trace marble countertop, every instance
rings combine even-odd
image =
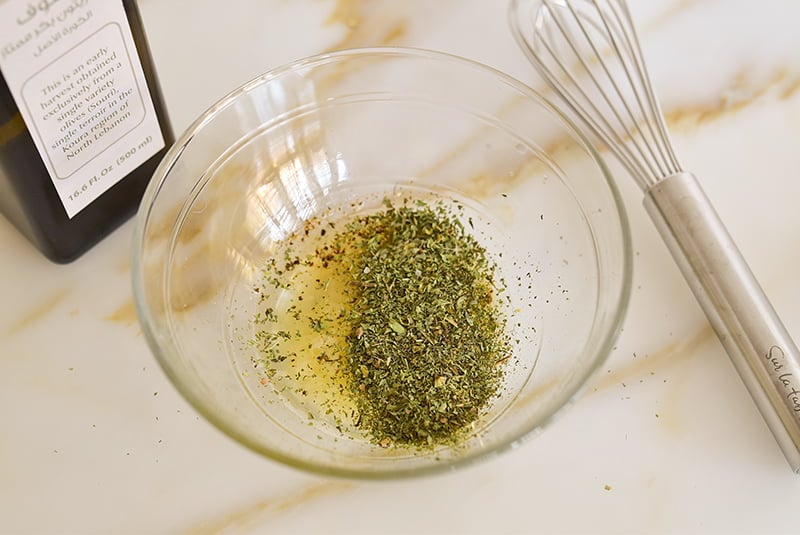
[[[58,267],[44,259],[2,218],[0,226],[0,533],[187,533],[699,533],[797,533],[800,528],[800,476],[793,474],[641,205],[641,193],[620,167],[613,165],[631,219],[636,269],[630,310],[616,348],[581,400],[545,433],[508,454],[455,473],[409,481],[378,483],[329,480],[277,465],[242,448],[207,423],[176,393],[148,349],[133,310],[129,266],[132,223],[128,223],[73,264]],[[792,0],[637,0],[631,2],[653,78],[684,166],[696,173],[790,332],[800,339],[800,150],[800,3]],[[514,43],[507,24],[505,3],[488,0],[227,0],[141,0],[140,5],[169,110],[177,132],[223,94],[258,74],[289,61],[326,50],[375,45],[406,45],[446,51],[487,63],[536,86],[542,85]]]

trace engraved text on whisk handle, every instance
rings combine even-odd
[[[646,191],[644,204],[669,249],[781,448],[794,471],[800,474],[800,353],[696,179],[690,173],[678,173],[660,181]]]
[[[784,393],[792,405],[792,409],[796,412],[800,412],[800,385],[796,376],[792,373],[787,371],[786,356],[785,351],[780,347],[775,345],[770,348],[765,357],[784,389]]]

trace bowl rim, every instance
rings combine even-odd
[[[234,89],[211,105],[191,123],[169,148],[156,169],[146,189],[135,217],[132,242],[131,269],[132,290],[136,313],[148,346],[171,383],[187,402],[217,429],[241,445],[273,461],[319,475],[367,480],[401,479],[444,472],[473,465],[517,447],[527,439],[548,427],[572,405],[587,388],[589,379],[607,360],[619,335],[629,304],[632,286],[632,242],[628,216],[618,188],[603,158],[584,132],[559,107],[533,88],[516,78],[490,65],[455,54],[423,48],[400,46],[358,47],[307,56],[269,70]],[[580,371],[574,389],[559,395],[552,411],[535,426],[514,430],[504,442],[490,449],[477,451],[469,455],[400,470],[360,469],[317,463],[288,455],[254,442],[206,407],[206,403],[186,387],[165,356],[157,335],[158,329],[145,303],[146,287],[141,254],[154,200],[185,148],[215,115],[254,88],[295,71],[349,58],[370,56],[409,57],[459,64],[486,73],[532,100],[555,116],[588,154],[600,170],[613,201],[621,235],[623,253],[620,290],[610,308],[615,313],[599,343],[593,346],[591,364]]]

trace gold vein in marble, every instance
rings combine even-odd
[[[632,384],[638,380],[645,380],[649,378],[658,370],[671,366],[696,354],[698,350],[713,338],[713,332],[707,324],[693,336],[672,343],[642,358],[638,358],[602,376],[598,374],[594,380],[590,380],[590,385],[585,397],[596,394],[627,382]],[[544,382],[526,395],[515,402],[515,408],[526,406],[538,401],[543,397],[551,395],[558,383],[555,379]],[[669,409],[667,402],[659,411],[659,418],[663,418],[672,428],[676,429],[678,425],[669,419]]]
[[[677,16],[681,14],[698,3],[698,0],[678,0],[668,7],[658,15],[643,26],[643,33],[650,32],[660,28],[664,26]]]
[[[116,271],[122,274],[130,273],[131,267],[131,258],[129,254],[128,254],[116,264]]]
[[[104,318],[107,321],[120,324],[127,326],[132,326],[138,324],[138,318],[133,300],[130,299],[124,303],[113,312]]]
[[[658,422],[659,428],[674,437],[681,435],[687,422],[681,415],[682,414],[681,407],[685,399],[685,391],[684,386],[686,381],[691,375],[691,369],[684,369],[679,373],[671,373],[670,376],[668,386],[665,390],[664,394],[654,412],[653,416],[658,418]]]
[[[21,316],[19,320],[10,326],[5,332],[5,336],[12,336],[24,330],[50,313],[68,296],[70,290],[64,289],[55,293],[28,312]]]
[[[636,359],[598,378],[592,386],[590,393],[595,394],[626,382],[631,383],[636,380],[649,378],[654,371],[672,366],[697,354],[698,350],[715,337],[710,325],[706,324],[692,336],[682,338],[670,343],[658,350]]]
[[[677,370],[677,364],[696,356],[707,343],[714,338],[714,332],[707,323],[692,336],[671,343],[654,352],[635,359],[603,376],[599,376],[587,396],[606,391],[613,387],[623,387],[627,384],[633,386],[638,382],[643,382],[654,379],[663,380],[661,372],[666,369]],[[686,376],[672,373],[665,393],[651,416],[656,419],[660,429],[674,436],[679,435],[682,430],[681,420],[677,415],[683,391],[681,387]]]
[[[556,388],[561,386],[561,381],[555,378],[544,381],[523,395],[520,395],[510,406],[512,411],[517,412],[525,410],[532,405],[540,402],[544,403],[546,398],[550,397],[556,392]],[[534,369],[534,375],[536,374]]]
[[[539,157],[530,153],[525,153],[511,170],[505,173],[494,173],[486,169],[478,171],[464,180],[462,186],[465,193],[476,199],[487,199],[495,195],[512,192],[529,177],[534,175],[534,166],[543,165]],[[438,171],[444,168],[462,155],[474,145],[480,142],[490,127],[482,125],[450,151],[417,174],[422,178],[433,175]],[[571,137],[564,135],[552,141],[541,149],[544,154],[553,155],[564,150],[568,150],[576,144]],[[515,114],[515,108],[525,101],[526,97],[519,95],[502,104],[495,115],[501,117]]]
[[[250,530],[260,527],[263,528],[263,522],[276,515],[296,508],[300,506],[306,506],[311,502],[352,489],[355,484],[339,481],[320,481],[281,498],[273,498],[254,503],[215,519],[202,522],[186,531],[185,535],[212,535]]]
[[[477,199],[488,199],[495,196],[512,192],[529,178],[539,176],[540,172],[547,171],[547,167],[537,155],[528,153],[525,158],[521,159],[511,171],[501,174],[495,174],[487,172],[480,172],[465,179],[463,186],[464,192],[471,197]],[[565,136],[542,148],[544,154],[552,156],[575,146],[575,141]]]
[[[746,70],[735,75],[727,87],[718,92],[719,97],[716,102],[697,106],[689,106],[675,109],[665,112],[665,117],[671,128],[694,126],[715,121],[727,116],[735,114],[771,96],[781,101],[791,100],[800,90],[800,75],[791,75],[790,71],[785,68],[778,68],[773,74],[762,82],[758,83],[750,81]]]
[[[762,84],[754,85],[748,81],[746,73],[738,74],[728,87],[720,90],[717,94],[724,95],[746,94],[744,98],[721,97],[717,103],[703,106],[679,108],[665,112],[665,118],[671,130],[677,131],[716,121],[735,114],[756,103],[771,96],[775,96],[781,101],[790,99],[800,93],[800,76],[791,77],[788,70],[780,68]],[[510,175],[497,176],[482,170],[465,181],[467,190],[478,198],[485,198],[493,194],[502,192],[507,193],[520,185],[530,174],[521,172],[536,159],[532,154],[527,159],[520,162]],[[482,131],[476,131],[472,136],[466,139],[457,147],[420,173],[420,176],[426,176],[445,166],[458,157],[480,138]],[[571,139],[564,137],[543,148],[544,152],[550,154],[566,149],[574,143]],[[501,106],[498,116],[513,112],[515,107],[520,104],[522,96]],[[607,153],[607,149],[599,145],[598,150],[603,153]]]
[[[793,98],[800,90],[800,75],[786,83],[779,95],[780,100],[789,100]]]
[[[407,32],[407,17],[398,18],[394,17],[383,18],[372,16],[376,13],[381,14],[388,12],[388,5],[394,9],[406,5],[393,2],[370,0],[338,0],[334,9],[327,20],[327,24],[343,24],[348,32],[342,39],[325,50],[327,52],[360,47],[398,45]]]

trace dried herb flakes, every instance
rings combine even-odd
[[[293,285],[280,279],[293,269],[315,274],[306,280],[317,293],[336,287],[336,296],[313,300],[301,289],[283,310],[265,307],[255,320],[260,327],[254,345],[259,348],[261,362],[274,381],[276,365],[297,360],[302,351],[317,352],[316,360],[337,383],[333,390],[349,399],[346,410],[357,412],[351,420],[381,446],[431,447],[460,441],[484,411],[502,384],[504,362],[508,360],[511,350],[499,304],[496,268],[483,248],[445,204],[405,200],[397,207],[387,200],[382,210],[316,231],[312,223],[294,238],[301,243],[316,237],[320,243],[306,256],[293,256],[289,248],[282,262],[272,262],[265,271],[266,287],[259,289],[268,301],[268,290],[285,290]],[[303,345],[313,335],[324,337],[324,343],[315,340]],[[319,372],[309,366],[298,374]],[[343,410],[329,403],[328,412]]]

